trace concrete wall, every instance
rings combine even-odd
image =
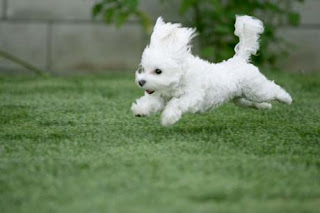
[[[0,48],[12,53],[45,69],[57,72],[69,72],[73,70],[87,70],[122,69],[132,70],[136,68],[142,51],[147,42],[142,29],[138,23],[132,21],[120,29],[107,25],[100,21],[92,22],[90,11],[93,0],[0,0]],[[320,20],[320,0],[306,0],[305,4],[298,8],[302,14],[302,24],[298,29],[285,28],[279,32],[293,43],[295,47],[284,66],[291,71],[305,71],[320,70]],[[176,0],[161,6],[155,4],[159,0],[142,0],[140,6],[155,18],[161,15],[167,20],[180,20],[176,13],[178,6]],[[5,60],[0,58],[0,70],[16,70],[21,68]]]

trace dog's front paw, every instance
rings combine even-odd
[[[133,103],[131,109],[134,115],[134,116],[138,117],[142,117],[147,116],[149,115],[149,111],[135,103]]]
[[[164,126],[168,126],[172,125],[178,121],[181,117],[182,114],[181,111],[173,108],[167,108],[169,109],[165,109],[162,114],[161,123]]]

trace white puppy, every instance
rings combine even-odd
[[[214,64],[192,55],[191,50],[190,42],[195,35],[195,29],[188,28],[184,28],[179,24],[165,23],[161,17],[158,18],[151,37],[150,45],[146,47],[143,53],[140,66],[136,73],[136,82],[141,88],[145,90],[145,95],[139,99],[132,105],[131,109],[136,116],[148,116],[154,113],[162,111],[161,123],[165,126],[171,125],[175,123],[181,118],[182,114],[189,112],[193,113],[206,111],[217,107],[231,100],[240,106],[251,107],[259,109],[269,109],[273,106],[268,102],[275,100],[291,105],[292,100],[289,94],[283,89],[260,73],[258,68],[249,63],[250,56],[256,53],[259,48],[258,40],[260,35],[264,30],[263,23],[259,20],[249,16],[237,16],[235,26],[235,34],[239,37],[240,41],[235,48],[235,56],[228,60],[221,63]]]

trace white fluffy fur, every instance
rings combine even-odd
[[[151,95],[146,92],[144,96],[136,100],[131,109],[136,116],[148,116],[154,113],[162,111],[161,123],[165,126],[171,125],[177,122],[183,114],[189,112],[191,113],[202,112],[215,108],[229,101],[233,100],[238,106],[251,107],[259,109],[269,109],[273,106],[268,102],[275,100],[288,104],[292,102],[291,96],[283,89],[260,73],[257,67],[249,63],[250,56],[256,53],[259,48],[259,36],[264,30],[262,22],[259,20],[249,16],[237,16],[235,26],[235,34],[241,39],[235,49],[236,55],[228,60],[218,64],[211,63],[191,54],[190,40],[195,36],[195,29],[184,28],[179,24],[165,23],[161,17],[157,20],[151,39],[150,45],[146,47],[143,53],[140,67],[136,74],[136,83],[144,79],[145,83],[141,88],[149,92],[154,91]],[[163,73],[159,74],[154,73],[156,69],[160,69]]]

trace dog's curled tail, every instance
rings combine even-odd
[[[235,48],[236,56],[238,56],[242,58],[247,61],[249,61],[252,54],[256,54],[259,48],[259,38],[260,34],[264,32],[264,27],[262,21],[250,16],[238,16],[237,14],[236,18],[235,27],[235,35],[239,37],[239,42],[236,46]]]

